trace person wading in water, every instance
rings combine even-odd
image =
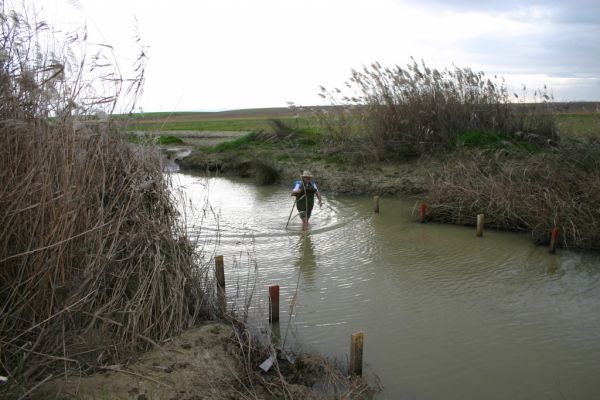
[[[308,223],[314,204],[314,197],[317,196],[318,201],[320,208],[322,205],[322,199],[315,182],[311,180],[312,174],[308,171],[304,171],[301,176],[302,180],[295,181],[291,195],[296,197],[296,206],[303,223],[302,228],[305,231],[308,227]]]

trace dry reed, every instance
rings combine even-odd
[[[0,369],[10,382],[0,389],[1,396],[23,396],[39,382],[75,369],[83,372],[125,360],[135,352],[148,348],[188,327],[197,317],[204,300],[197,260],[175,208],[168,177],[163,174],[161,156],[153,149],[125,143],[109,116],[119,94],[89,98],[93,87],[82,78],[86,66],[55,54],[46,54],[36,38],[44,32],[44,23],[32,23],[16,12],[2,13],[0,77]],[[104,76],[117,87],[125,81],[121,77]],[[89,114],[94,109],[108,109],[108,113]],[[69,71],[76,73],[74,78],[66,76]]]
[[[329,91],[322,87],[321,96],[335,106],[324,109],[321,113],[322,125],[329,134],[331,141],[338,143],[366,139],[373,150],[367,156],[379,158],[417,155],[439,149],[447,149],[454,146],[458,132],[474,130],[510,138],[517,134],[539,145],[559,141],[549,96],[546,89],[533,92],[534,103],[515,105],[518,95],[511,95],[502,80],[487,78],[483,72],[475,72],[468,68],[455,67],[441,71],[427,67],[424,62],[418,63],[414,60],[404,68],[397,66],[388,69],[375,62],[359,71],[354,70],[346,85],[351,94],[346,94],[338,89]]]
[[[530,232],[535,243],[548,244],[552,227],[560,228],[560,244],[565,247],[587,249],[600,249],[600,150],[600,142],[596,139],[590,139],[584,142],[565,144],[555,151],[518,158],[491,157],[477,152],[458,155],[433,177],[427,199],[429,219],[446,223],[474,225],[478,213],[485,213],[486,224],[499,229]]]
[[[249,398],[271,398],[284,399],[307,398],[332,399],[364,399],[373,398],[374,394],[382,390],[379,384],[374,378],[371,383],[361,377],[348,377],[343,371],[347,371],[347,366],[320,356],[292,352],[280,349],[278,345],[271,342],[264,344],[264,336],[254,336],[241,321],[230,318],[235,333],[234,342],[239,350],[235,353],[241,368],[236,377],[239,384]],[[267,373],[255,367],[274,354],[273,365]]]

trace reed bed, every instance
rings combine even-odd
[[[429,192],[426,201],[430,206],[428,210],[428,219],[446,223],[466,225],[476,225],[476,215],[483,212],[487,225],[499,229],[530,232],[534,241],[539,244],[549,243],[551,228],[558,227],[560,231],[560,243],[563,247],[600,250],[600,151],[600,141],[592,138],[583,142],[564,144],[554,151],[521,157],[506,158],[499,154],[495,157],[479,152],[461,153],[448,162],[440,172],[432,176]]]
[[[202,312],[205,303],[203,269],[186,234],[184,223],[177,212],[168,176],[164,174],[160,155],[155,149],[126,143],[108,114],[90,110],[113,107],[119,95],[90,98],[93,89],[78,74],[73,80],[66,77],[69,71],[83,72],[83,64],[73,64],[68,58],[58,61],[54,54],[44,54],[40,42],[34,41],[45,25],[31,22],[13,12],[1,17],[0,101],[0,374],[8,378],[8,383],[0,387],[0,397],[26,397],[39,383],[60,375],[89,372],[97,367],[119,363],[190,326]],[[115,86],[124,81],[115,79]]]
[[[516,135],[538,145],[558,142],[559,138],[551,102],[552,98],[545,89],[534,91],[533,96],[527,96],[526,87],[521,95],[510,93],[502,79],[485,77],[485,73],[455,66],[451,69],[440,70],[428,67],[424,62],[419,63],[414,60],[405,67],[384,67],[376,62],[359,70],[353,70],[345,91],[339,89],[329,90],[322,87],[321,96],[335,106],[324,109],[320,112],[322,126],[329,134],[331,141],[338,144],[366,140],[372,149],[370,157],[383,158],[415,155],[454,147],[457,135],[464,131],[475,130],[511,139]],[[526,104],[518,104],[524,96],[533,102]]]

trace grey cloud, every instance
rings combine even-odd
[[[501,14],[519,20],[534,20],[534,18],[542,18],[552,22],[574,24],[586,24],[596,25],[600,24],[600,1],[594,0],[573,0],[569,1],[563,0],[528,1],[516,0],[495,1],[491,0],[458,0],[454,1],[434,0],[420,0],[419,5],[426,7],[433,12],[453,11],[458,12],[486,12],[494,14]],[[528,12],[534,8],[538,10],[545,10],[541,17]],[[411,4],[405,0],[396,0],[398,3],[407,4]]]
[[[543,73],[555,76],[567,77],[584,76],[600,76],[600,43],[596,38],[600,37],[600,27],[589,30],[564,29],[551,35],[529,35],[518,38],[490,37],[481,37],[463,43],[463,49],[483,63],[516,73]]]

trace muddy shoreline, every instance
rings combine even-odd
[[[293,181],[299,179],[301,171],[309,169],[312,173],[324,194],[375,195],[397,195],[418,197],[427,193],[431,174],[444,163],[440,158],[425,157],[389,162],[347,162],[333,163],[325,161],[317,151],[311,152],[279,148],[267,150],[259,150],[255,153],[245,152],[205,153],[199,148],[212,146],[238,138],[248,133],[240,131],[218,132],[184,131],[158,131],[154,136],[171,135],[181,138],[184,144],[159,146],[168,158],[168,169],[189,171],[211,175],[257,178],[259,184],[276,184],[286,187],[291,186]],[[265,182],[260,179],[265,166],[275,171],[274,176]]]
[[[91,375],[70,374],[68,379],[60,378],[44,384],[34,395],[33,399],[95,399],[99,398],[144,400],[155,399],[187,400],[214,399],[261,398],[265,399],[278,398],[277,392],[282,390],[293,398],[320,399],[332,398],[331,394],[315,389],[327,374],[328,362],[322,357],[299,353],[293,363],[279,356],[275,365],[267,373],[258,369],[258,364],[268,355],[263,355],[257,360],[257,354],[240,354],[240,347],[249,345],[238,341],[234,326],[223,321],[205,321],[195,327],[188,329],[165,343],[157,344],[155,349],[141,354],[128,364],[110,365]],[[284,384],[278,372],[286,378]],[[248,381],[248,374],[255,376]]]
[[[255,178],[261,175],[261,170],[266,162],[270,168],[276,171],[276,178],[272,181],[261,184],[275,184],[287,187],[292,185],[293,181],[299,179],[301,172],[305,170],[310,170],[323,193],[358,195],[399,195],[411,197],[418,197],[427,193],[431,173],[440,165],[439,161],[423,158],[410,160],[403,162],[377,162],[358,165],[340,164],[331,164],[319,159],[299,157],[293,161],[279,161],[271,155],[265,154],[251,158],[244,155],[218,154],[207,154],[197,151],[193,151],[184,156],[180,156],[173,159],[181,170],[210,175],[231,176],[250,178]]]

